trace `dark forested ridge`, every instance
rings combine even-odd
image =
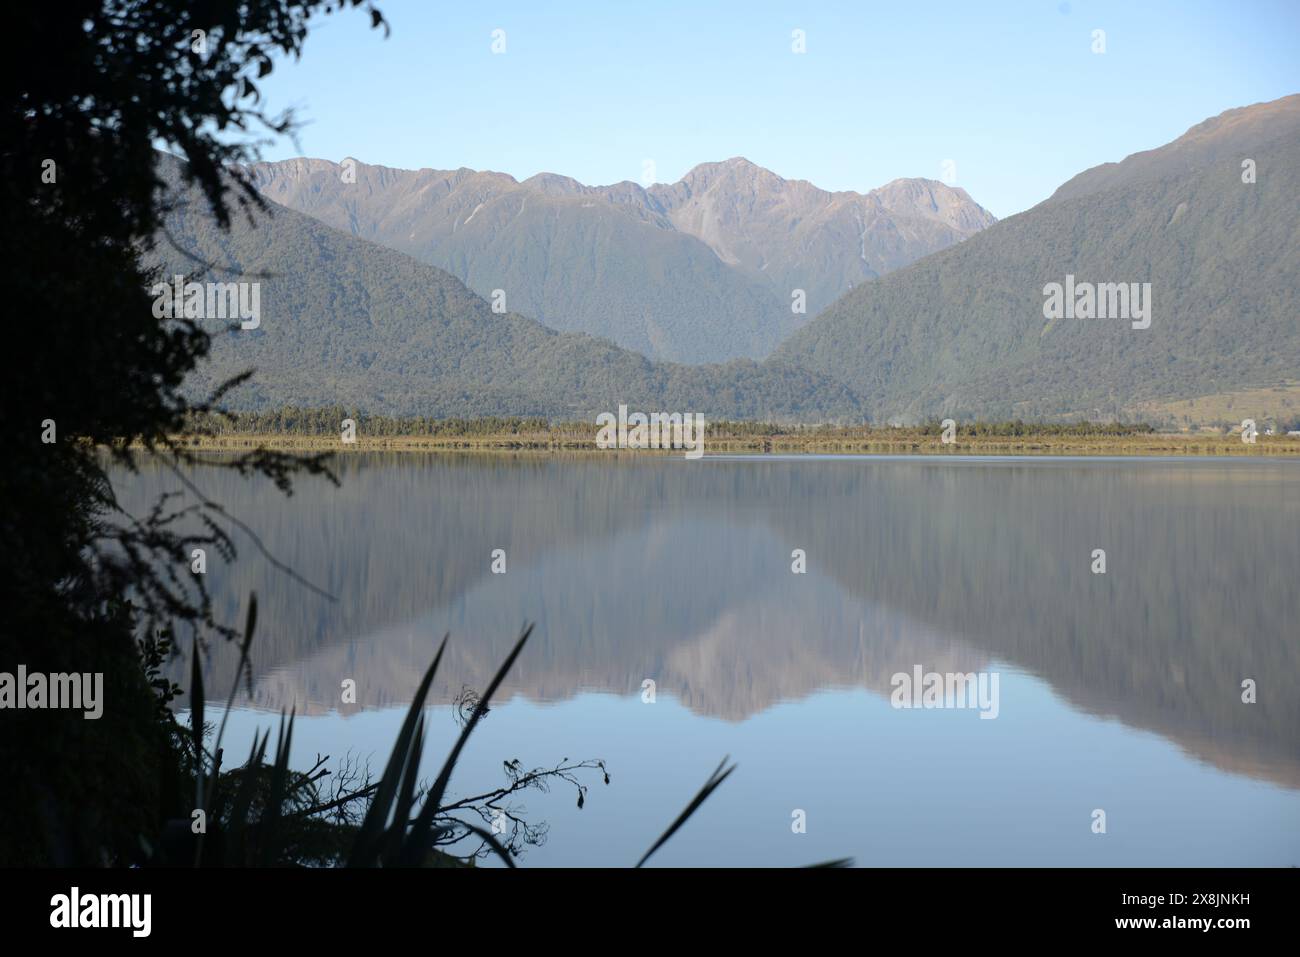
[[[1172,145],[1079,175],[1045,203],[905,269],[853,290],[788,340],[775,356],[831,376],[859,395],[869,416],[913,421],[937,415],[1037,418],[1122,415],[1138,403],[1189,398],[1294,382],[1300,375],[1300,332],[1296,309],[1300,278],[1300,95],[1236,111],[1199,125]],[[1124,319],[1045,319],[1044,284],[1064,282],[1067,274],[1092,283],[1151,282],[1153,310],[1150,328],[1136,330]],[[1247,158],[1255,163],[1256,182],[1242,182]]]

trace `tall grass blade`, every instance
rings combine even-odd
[[[430,791],[426,796],[420,813],[405,844],[402,856],[402,863],[408,866],[418,866],[424,859],[429,848],[433,819],[439,808],[455,764],[471,733],[488,709],[489,702],[520,654],[533,629],[533,624],[527,624],[515,646],[478,702],[473,714],[465,726]]]
[[[418,770],[424,744],[425,719],[421,714],[416,726],[404,767],[401,785],[399,789],[392,823],[389,828],[383,860],[385,867],[395,863],[398,859],[409,821],[418,779]]]
[[[243,640],[241,644],[239,662],[214,744],[213,751],[214,755],[220,751],[228,716],[232,708],[238,688],[240,677],[246,673],[250,647],[254,636],[257,619],[257,599],[256,592],[250,592],[250,602],[247,614]],[[212,788],[214,792],[218,782],[214,779]]]
[[[253,745],[230,813],[230,825],[225,849],[225,863],[242,865],[247,862],[244,848],[247,820],[255,788],[256,779],[262,766],[269,739],[269,728],[265,733],[259,736],[256,731]]]
[[[449,636],[444,636],[434,659],[419,685],[391,753],[379,786],[372,800],[352,848],[348,862],[349,867],[374,866],[378,861],[381,836],[388,821],[394,798],[410,757],[410,744],[417,720],[423,709],[429,688],[441,661]],[[401,820],[400,825],[404,830],[406,822]]]
[[[735,770],[736,764],[723,771],[727,758],[723,760],[711,775],[699,792],[673,823],[646,853],[636,865],[638,869],[665,843],[670,839],[673,835],[693,814],[713,792]]]
[[[289,770],[289,758],[295,713],[290,712],[287,721],[282,711],[280,729],[277,736],[277,752],[272,771],[266,805],[263,810],[260,832],[260,855],[262,867],[273,865],[278,850],[280,825],[282,817],[283,804],[286,798]]]
[[[191,739],[195,763],[195,786],[196,790],[195,809],[205,809],[204,801],[206,765],[203,746],[205,705],[199,644],[196,637],[192,654],[191,683]]]

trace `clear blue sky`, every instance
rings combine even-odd
[[[386,41],[359,11],[320,19],[300,63],[284,62],[260,86],[272,110],[294,105],[305,124],[297,148],[287,139],[263,153],[270,160],[302,155],[402,167],[494,169],[522,179],[541,171],[564,173],[590,185],[641,179],[644,160],[654,160],[657,181],[672,182],[698,163],[742,155],[788,178],[806,179],[824,188],[865,191],[901,176],[941,177],[943,160],[955,161],[956,182],[998,217],[1027,209],[1080,170],[1170,141],[1195,123],[1226,109],[1300,92],[1300,0],[1218,2],[1006,0],[985,3],[905,2],[557,2],[439,3],[428,0],[379,0],[393,33]],[[791,30],[806,31],[807,53],[791,53]],[[1093,29],[1106,31],[1106,53],[1091,52]],[[491,32],[505,30],[506,53],[493,55]]]

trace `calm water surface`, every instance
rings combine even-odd
[[[331,603],[292,583],[246,544],[232,566],[209,554],[209,580],[223,618],[238,622],[247,593],[257,590],[260,608],[252,698],[241,697],[227,729],[227,754],[245,754],[254,731],[296,706],[295,765],[352,753],[380,771],[417,683],[445,632],[452,638],[431,698],[425,770],[431,778],[458,732],[449,703],[465,686],[482,690],[527,620],[536,632],[460,763],[452,787],[464,796],[501,784],[503,759],[541,766],[565,758],[605,758],[612,784],[595,779],[582,811],[568,789],[522,797],[527,819],[550,824],[548,843],[527,853],[525,865],[630,865],[663,830],[725,754],[740,768],[656,859],[660,864],[791,865],[850,855],[863,865],[1300,865],[1300,463],[1262,460],[813,457],[709,458],[349,455],[339,465],[342,488],[304,481],[291,499],[212,469],[194,474],[202,489],[258,530],[275,555],[339,598]],[[998,717],[989,721],[970,709],[894,709],[892,675],[924,671],[999,674]],[[162,471],[129,481],[124,499],[137,510],[180,483]],[[229,688],[235,657],[219,647],[208,662],[207,688]],[[356,680],[357,704],[341,704],[341,681]],[[491,553],[505,549],[507,573],[491,574]],[[1256,681],[1257,703],[1242,703],[1242,680]],[[1106,811],[1107,834],[1092,833],[1093,810]],[[1106,550],[1106,574],[1092,573],[1094,548]],[[806,554],[806,574],[791,573],[794,550]],[[806,813],[806,834],[791,832],[794,811]],[[655,703],[642,702],[644,681],[655,681]]]

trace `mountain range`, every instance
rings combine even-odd
[[[205,396],[227,379],[252,368],[256,377],[228,398],[231,408],[256,409],[287,405],[344,406],[357,411],[429,416],[535,415],[553,418],[584,418],[628,404],[632,409],[700,411],[714,418],[856,418],[859,404],[848,390],[825,376],[774,361],[762,363],[739,359],[720,365],[698,366],[658,362],[589,334],[556,331],[515,313],[499,314],[451,274],[273,203],[264,211],[233,217],[229,230],[220,230],[201,196],[183,186],[177,161],[164,156],[161,172],[175,198],[166,228],[148,257],[162,280],[181,273],[192,281],[259,282],[260,318],[257,328],[243,330],[222,319],[203,320],[213,337],[210,353],[185,383],[192,396]],[[195,261],[213,265],[202,277],[195,274]]]
[[[967,238],[995,221],[963,191],[928,179],[900,179],[867,193],[825,191],[803,181],[789,181],[740,157],[695,167],[676,184],[645,187],[629,182],[591,188],[565,176],[544,172],[520,182],[503,173],[465,169],[408,171],[350,161],[343,165],[319,159],[297,159],[251,166],[251,179],[266,197],[341,230],[402,252],[452,273],[483,298],[504,294],[505,306],[558,330],[590,333],[657,359],[695,363],[766,357],[786,336],[849,289]]]
[[[1260,396],[1300,416],[1300,216],[1300,95],[1224,112],[1169,144],[1085,171],[1027,212],[996,222],[961,192],[924,180],[901,180],[868,194],[828,193],[737,160],[700,166],[674,185],[589,187],[550,173],[519,183],[500,173],[402,171],[357,164],[355,183],[343,183],[336,165],[304,158],[251,169],[269,211],[222,233],[199,201],[181,205],[153,256],[166,273],[192,270],[194,256],[221,264],[216,280],[264,275],[262,328],[221,334],[193,385],[197,392],[251,366],[259,374],[232,399],[235,407],[342,404],[363,412],[438,415],[528,414],[580,419],[618,407],[701,412],[708,418],[897,422],[953,418],[1148,418],[1207,407],[1218,396],[1235,416],[1264,414]],[[1078,283],[1149,285],[1150,324],[1049,315],[1046,289]],[[761,355],[782,336],[769,358],[696,365],[655,359],[664,354]],[[805,289],[810,307],[855,284],[809,320],[789,312],[790,289]],[[504,290],[508,312],[498,312],[470,288]],[[453,251],[456,276],[424,259]],[[568,296],[580,315],[551,313]],[[644,341],[644,354],[619,342]],[[523,307],[536,302],[546,322]]]

